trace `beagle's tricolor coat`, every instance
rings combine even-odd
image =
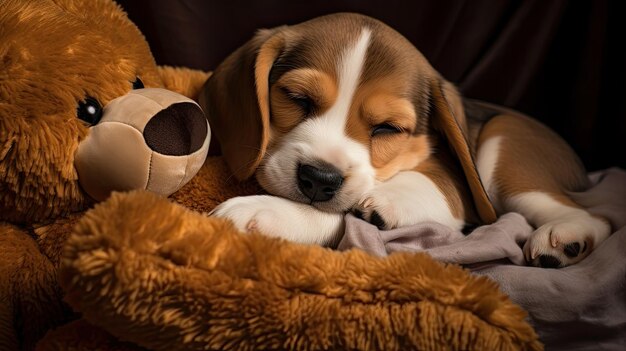
[[[334,14],[295,25],[260,31],[254,38],[227,58],[207,82],[200,101],[208,116],[225,158],[236,177],[243,179],[254,176],[269,194],[230,199],[218,207],[212,214],[230,219],[243,231],[253,230],[299,242],[334,245],[344,231],[343,214],[350,211],[384,230],[433,220],[459,230],[468,224],[492,223],[498,214],[513,211],[523,214],[537,229],[524,247],[525,256],[532,264],[546,266],[565,266],[581,260],[611,232],[607,221],[590,214],[569,198],[566,192],[584,189],[590,185],[581,163],[564,141],[542,124],[516,112],[461,98],[455,87],[440,76],[414,46],[393,29],[374,19],[356,14]]]

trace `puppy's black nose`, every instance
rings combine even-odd
[[[330,200],[341,186],[344,179],[340,172],[333,168],[325,168],[321,169],[308,165],[300,165],[298,171],[298,184],[300,191],[312,201],[326,201]]]
[[[188,155],[200,149],[204,142],[208,132],[206,119],[201,109],[195,104],[188,102],[182,102],[173,104],[157,113],[146,125],[143,132],[146,143],[152,150],[165,155],[179,156]]]

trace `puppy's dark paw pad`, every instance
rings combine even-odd
[[[364,214],[361,210],[357,209],[353,209],[352,212],[353,215],[357,218],[364,220]]]
[[[539,263],[541,267],[546,268],[559,268],[561,265],[561,261],[557,258],[553,256],[549,255],[542,255],[540,256],[539,257]]]
[[[568,257],[573,258],[578,256],[581,252],[581,247],[580,243],[576,242],[571,242],[573,243],[566,244],[563,248],[564,254]],[[586,244],[585,242],[584,249],[586,249]]]
[[[374,225],[378,227],[378,229],[383,230],[386,228],[386,224],[384,220],[381,216],[377,211],[373,211],[370,218],[369,222]]]

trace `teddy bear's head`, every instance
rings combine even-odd
[[[74,211],[83,210],[93,199],[101,200],[114,190],[147,189],[167,196],[184,185],[200,168],[206,156],[210,135],[207,122],[199,107],[193,100],[164,89],[162,71],[155,63],[144,37],[116,4],[108,0],[0,0],[0,137],[0,220],[20,223],[45,220]]]

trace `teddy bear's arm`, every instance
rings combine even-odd
[[[41,253],[35,240],[24,229],[5,223],[0,223],[0,350],[31,349],[39,338],[49,329],[65,322],[67,307],[62,304],[61,299],[62,295],[56,280],[56,270],[48,258]]]
[[[90,322],[102,327],[115,336],[155,350],[231,349],[235,350],[274,349],[525,349],[534,350],[542,348],[533,329],[524,321],[525,313],[510,302],[488,278],[472,276],[458,267],[437,263],[425,255],[395,254],[386,259],[376,258],[359,251],[336,252],[317,246],[299,245],[256,234],[241,235],[227,221],[200,215],[146,192],[115,193],[83,217],[66,243],[59,278],[67,293],[66,300]]]
[[[200,91],[202,87],[211,74],[212,73],[182,67],[158,66],[158,71],[165,88],[186,96],[192,99],[197,100]]]

